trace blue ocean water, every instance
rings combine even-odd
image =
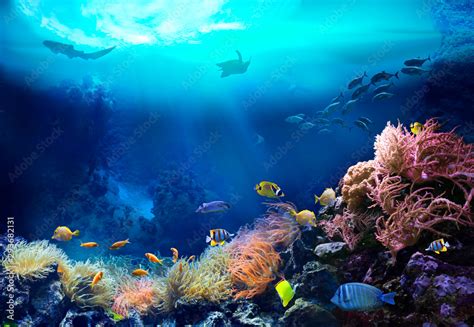
[[[133,1],[37,1],[17,0],[4,4],[0,62],[7,98],[4,104],[6,118],[0,118],[4,132],[6,184],[12,188],[10,201],[6,201],[20,221],[19,230],[30,239],[49,238],[58,225],[64,224],[81,230],[83,240],[109,241],[130,238],[133,244],[124,253],[142,255],[143,245],[152,243],[161,253],[178,246],[186,254],[200,253],[206,245],[204,241],[210,228],[224,228],[233,233],[262,214],[266,208],[253,189],[256,183],[265,180],[276,182],[284,191],[286,200],[294,202],[298,207],[317,211],[313,198],[327,187],[335,188],[350,165],[373,157],[374,138],[389,121],[407,124],[430,117],[420,107],[427,92],[423,88],[430,75],[410,76],[400,73],[393,86],[394,97],[384,101],[372,101],[372,90],[345,116],[340,108],[326,119],[342,118],[347,126],[333,124],[304,131],[299,125],[285,122],[286,117],[302,113],[314,118],[342,91],[346,102],[352,94],[346,87],[353,78],[367,72],[369,77],[384,70],[391,73],[399,71],[406,59],[431,56],[430,67],[440,49],[444,25],[434,19],[429,1],[395,1],[357,0],[333,1]],[[96,60],[86,60],[53,53],[41,43],[45,40],[74,44],[75,49],[91,52],[117,46],[112,52]],[[237,58],[236,49],[250,62],[247,73],[221,78],[216,63]],[[200,201],[227,200],[233,207],[224,214],[201,215],[194,212]],[[51,136],[55,128],[62,128],[62,132],[12,181],[10,175],[46,139]],[[72,258],[83,259],[88,256],[73,244],[61,244]],[[361,116],[371,118],[370,131],[363,131],[352,123]]]

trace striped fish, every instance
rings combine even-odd
[[[347,283],[340,286],[333,297],[331,298],[331,302],[344,311],[368,311],[375,310],[383,306],[384,303],[395,304],[394,299],[396,293],[395,292],[384,294],[382,291],[375,287],[364,283]]]
[[[225,241],[231,237],[235,235],[230,233],[224,229],[213,229],[211,230],[210,231],[210,236],[206,236],[206,243],[210,243],[211,246],[216,246],[217,244],[221,245],[225,244]]]
[[[439,254],[441,252],[446,252],[447,250],[450,246],[448,242],[444,242],[444,239],[440,239],[433,241],[429,246],[429,247],[424,250],[429,251],[431,251],[437,253],[435,254]]]

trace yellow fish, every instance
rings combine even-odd
[[[147,274],[149,273],[145,270],[140,268],[141,269],[135,269],[132,273],[132,275],[140,277],[145,276],[149,275]]]
[[[148,259],[150,262],[154,263],[158,263],[162,265],[163,264],[163,260],[158,258],[158,257],[151,253],[145,253],[145,255]]]
[[[101,280],[103,276],[103,272],[98,272],[94,277],[91,283],[91,288],[92,288]]]
[[[335,201],[336,196],[335,191],[331,188],[326,188],[322,194],[318,197],[317,195],[314,195],[315,200],[315,204],[319,203],[317,202],[319,201],[322,206],[326,206],[330,204]]]
[[[188,262],[191,262],[195,260],[195,255],[192,255],[188,258]]]
[[[307,210],[303,210],[299,212],[297,212],[294,210],[289,211],[290,215],[294,217],[297,222],[301,225],[305,226],[309,226],[316,227],[316,217],[313,211]]]
[[[111,250],[116,250],[130,243],[128,238],[127,240],[126,238],[126,240],[116,242],[112,244],[109,248]]]
[[[282,302],[283,307],[286,307],[288,304],[293,298],[295,294],[295,293],[291,285],[287,280],[283,279],[281,281],[276,284],[275,288]]]
[[[230,233],[224,229],[213,229],[211,230],[210,231],[210,236],[206,236],[206,243],[210,243],[211,246],[222,245],[224,245],[226,241],[227,240],[231,237],[235,235]]]
[[[80,246],[82,247],[89,248],[98,247],[99,245],[98,243],[94,242],[84,242],[86,243],[81,242]]]
[[[64,226],[60,226],[55,229],[53,237],[51,238],[60,241],[70,241],[72,238],[72,236],[79,236],[79,230],[75,230],[73,233],[68,227]]]
[[[417,135],[422,131],[424,127],[423,124],[422,124],[418,122],[415,122],[410,124],[410,128],[411,132],[415,135]]]
[[[255,188],[254,188],[259,195],[262,196],[270,198],[277,198],[282,197],[285,195],[284,194],[280,187],[276,184],[271,182],[265,181],[261,181],[260,183],[255,186]]]
[[[178,259],[179,255],[179,253],[177,249],[175,248],[171,248],[170,250],[172,251],[173,257],[172,259],[173,263],[176,263]]]

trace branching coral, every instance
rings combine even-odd
[[[61,281],[63,289],[66,295],[81,308],[100,307],[107,309],[110,308],[116,288],[116,281],[112,278],[110,274],[101,263],[93,263],[89,261],[84,262],[75,262],[71,264],[61,266]],[[91,287],[91,283],[94,277],[99,271],[103,271],[103,278],[93,287]]]
[[[371,160],[369,161],[360,162],[350,167],[343,178],[342,193],[343,200],[347,205],[348,209],[354,212],[361,211],[365,211],[368,205],[371,204],[368,196],[368,192],[371,186],[373,186],[375,182],[373,176],[375,161]]]
[[[350,244],[356,244],[360,238],[360,233],[374,230],[377,241],[391,250],[393,257],[402,248],[416,244],[422,232],[428,232],[442,236],[448,235],[437,226],[442,223],[451,223],[457,225],[474,227],[474,220],[472,209],[474,178],[474,159],[473,146],[466,143],[452,131],[448,132],[438,132],[440,126],[433,120],[428,120],[420,133],[414,135],[409,132],[399,123],[396,127],[388,123],[381,134],[377,136],[375,144],[375,160],[371,162],[371,168],[363,178],[368,182],[363,185],[348,182],[353,176],[357,166],[351,167],[344,178],[343,187],[343,197],[348,206],[342,215],[337,215],[333,220],[322,223],[324,229],[329,237],[339,236],[353,248]],[[366,218],[360,219],[358,201],[351,202],[356,196],[351,193],[353,185],[361,189],[372,203],[365,212]],[[374,215],[379,215],[375,224]]]
[[[281,259],[278,253],[273,247],[271,242],[265,238],[265,234],[261,235],[258,231],[242,230],[234,240],[230,243],[226,249],[230,255],[229,269],[234,287],[233,293],[235,299],[244,298],[250,298],[263,293],[266,289],[268,284],[275,279],[275,276],[281,263]]]
[[[134,279],[126,276],[121,282],[119,286],[116,294],[114,297],[114,303],[112,307],[113,311],[125,317],[128,317],[130,309],[132,308],[140,314],[145,314],[151,310],[155,303],[156,289],[154,283],[154,281],[148,278],[140,279]]]
[[[297,239],[301,237],[300,225],[296,222],[295,218],[290,215],[289,212],[293,211],[297,212],[297,208],[291,203],[266,203],[269,207],[264,217],[257,219],[254,228],[262,237],[271,242],[271,243],[276,249],[285,248],[292,244]]]
[[[67,257],[63,251],[47,241],[36,241],[29,243],[22,241],[10,245],[9,250],[9,256],[2,259],[2,264],[6,271],[14,275],[18,278],[30,279],[31,280],[45,278],[50,273],[54,271],[54,264],[58,264],[63,265],[68,263]]]

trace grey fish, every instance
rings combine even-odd
[[[346,103],[343,107],[342,114],[346,114],[350,112],[353,108],[355,104],[355,103],[359,101],[359,98],[358,98],[347,101]]]
[[[301,123],[300,128],[303,130],[308,130],[316,126],[314,125],[316,124],[314,124],[310,122],[306,122],[302,124]]]
[[[371,79],[371,84],[375,84],[383,80],[388,80],[393,77],[399,78],[398,73],[397,71],[395,74],[388,73],[384,71],[383,71],[374,75]]]
[[[367,77],[367,75],[365,71],[362,75],[353,79],[348,85],[348,89],[351,89],[358,85],[361,85],[364,77]]]
[[[371,132],[370,131],[367,125],[363,122],[359,120],[355,120],[357,121],[354,121],[354,124],[361,129],[367,132]]]
[[[407,66],[413,66],[420,67],[427,61],[431,61],[431,59],[429,55],[428,57],[424,59],[418,58],[410,59],[405,61],[404,64]]]
[[[335,111],[340,104],[342,102],[334,102],[330,104],[323,110],[326,114],[329,114]]]
[[[319,136],[320,135],[324,135],[329,134],[332,132],[328,129],[322,129],[318,131]]]
[[[317,111],[316,114],[317,115],[321,116],[324,115],[325,115],[325,114],[324,110],[319,110],[321,111]]]
[[[368,85],[363,85],[359,87],[353,92],[352,96],[352,100],[359,98],[359,97],[367,92],[371,84],[366,84]]]
[[[254,141],[254,145],[259,145],[265,142],[265,141],[264,137],[257,133],[256,133],[254,137],[255,143]]]
[[[251,58],[247,61],[243,62],[241,53],[237,50],[236,49],[237,56],[238,54],[238,59],[234,60],[230,60],[216,64],[220,69],[222,71],[221,75],[221,79],[222,78],[235,74],[242,74],[246,72],[251,61]]]
[[[331,298],[331,302],[344,311],[369,311],[378,309],[383,306],[384,303],[395,304],[394,298],[396,294],[395,292],[384,294],[382,291],[375,287],[364,283],[347,283],[340,286],[333,297]]]
[[[230,204],[226,202],[222,201],[214,201],[207,203],[203,203],[197,208],[195,212],[198,213],[205,213],[222,212],[227,210],[230,208]]]
[[[373,123],[369,118],[365,117],[359,117],[358,120],[364,122],[366,124],[373,124]]]
[[[381,85],[374,89],[373,94],[377,94],[379,93],[386,92],[390,87],[394,85],[393,80],[392,82],[384,84]]]
[[[418,75],[422,75],[424,73],[428,73],[431,71],[420,68],[422,67],[413,66],[409,66],[401,69],[401,72],[408,75],[414,76]]]
[[[294,116],[290,116],[285,119],[285,122],[290,123],[296,124],[300,123],[304,120],[303,117],[295,115]]]
[[[312,120],[314,123],[321,124],[329,124],[330,121],[328,119],[322,118],[316,118]]]
[[[336,118],[332,119],[331,123],[333,124],[337,124],[343,126],[345,125],[345,123],[343,119],[339,118]]]
[[[344,97],[343,92],[341,92],[338,96],[332,99],[330,103],[332,104],[336,102],[340,102]]]
[[[84,53],[84,51],[75,50],[73,45],[69,44],[62,43],[54,41],[44,40],[42,44],[49,49],[54,53],[60,53],[65,55],[69,58],[79,58],[87,60],[90,59],[94,60],[106,55],[113,50],[116,46],[99,51],[88,53]]]
[[[394,94],[392,93],[386,92],[382,92],[377,94],[372,98],[372,101],[379,100],[388,99],[394,96]]]

